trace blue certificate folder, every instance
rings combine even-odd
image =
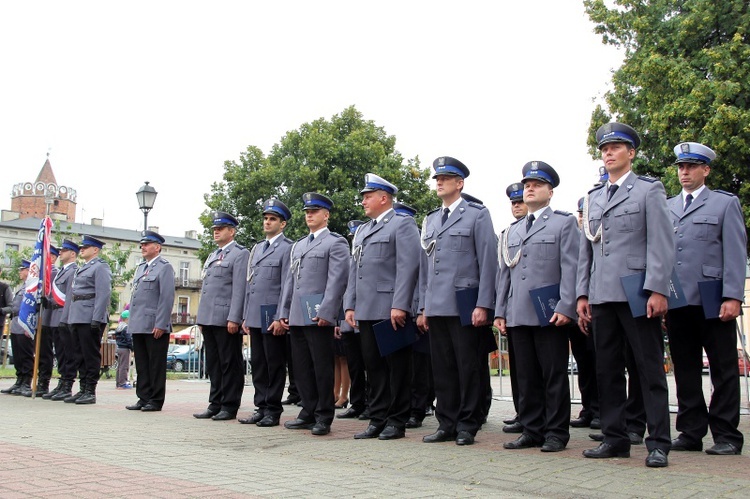
[[[267,330],[274,321],[274,318],[278,308],[276,304],[269,305],[260,305],[261,333],[266,334],[271,332]]]
[[[313,321],[313,318],[317,317],[320,306],[323,300],[324,294],[314,294],[312,295],[304,295],[299,297],[300,301],[303,321],[305,326],[317,325],[317,322]]]
[[[404,327],[400,327],[396,330],[393,329],[390,319],[379,322],[373,325],[373,330],[381,356],[384,357],[413,344],[418,340],[418,335],[416,325],[408,316]]]
[[[479,289],[477,288],[463,288],[455,291],[460,320],[462,326],[472,326],[472,314],[477,305]]]
[[[698,281],[698,287],[705,318],[710,319],[718,318],[721,309],[723,289],[723,280]]]
[[[550,320],[555,312],[555,308],[560,299],[560,289],[559,283],[529,290],[530,296],[541,327],[550,326]]]
[[[650,294],[644,290],[645,278],[645,272],[638,273],[620,277],[633,317],[641,317],[646,315],[647,302],[649,298]],[[684,307],[688,304],[680,283],[675,271],[673,270],[669,284],[668,309],[674,309]]]

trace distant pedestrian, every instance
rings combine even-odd
[[[121,321],[118,325],[115,331],[115,339],[117,347],[117,358],[118,362],[117,366],[116,385],[117,389],[131,389],[132,385],[128,381],[128,375],[130,364],[130,353],[133,348],[132,336],[128,330],[128,321],[130,312],[126,310],[121,313],[120,318]]]

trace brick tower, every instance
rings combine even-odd
[[[43,218],[46,212],[45,191],[52,199],[50,206],[50,218],[70,222],[75,222],[76,203],[77,195],[75,189],[58,185],[50,163],[48,153],[46,161],[34,182],[23,182],[14,185],[11,200],[11,211],[19,213],[19,218]]]

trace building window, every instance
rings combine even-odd
[[[14,251],[18,252],[20,248],[18,244],[10,243],[6,243],[5,248],[3,262],[4,266],[8,266],[11,265],[10,254],[8,254]]]
[[[187,286],[189,284],[190,266],[190,262],[182,261],[181,263],[180,261],[179,276],[180,280],[183,286]]]

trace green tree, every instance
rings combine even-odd
[[[267,198],[276,197],[286,204],[294,214],[285,231],[288,237],[295,239],[307,233],[301,199],[305,192],[314,191],[327,195],[335,202],[329,222],[330,230],[346,235],[348,220],[364,218],[359,195],[366,173],[376,173],[399,187],[398,199],[414,207],[422,215],[437,205],[437,198],[428,186],[429,171],[421,168],[418,157],[405,160],[395,148],[396,139],[372,121],[364,120],[362,114],[352,106],[328,120],[321,118],[286,133],[266,158],[259,148],[250,145],[240,156],[239,161],[225,161],[223,181],[212,184],[211,193],[204,196],[208,208],[232,212],[241,221],[237,239],[244,245],[262,239],[262,205]],[[210,217],[207,211],[200,219],[207,231],[203,237],[203,258],[210,252]]]
[[[614,116],[639,131],[643,141],[633,168],[638,172],[661,177],[669,193],[676,194],[680,189],[673,163],[673,147],[681,141],[696,141],[708,145],[718,153],[708,180],[711,188],[727,190],[738,195],[743,206],[746,220],[750,220],[750,129],[750,45],[748,37],[750,26],[749,1],[743,0],[584,0],[585,9],[605,44],[610,44],[624,50],[624,63],[613,75],[613,88],[605,96],[607,110],[599,106],[592,113],[589,142],[593,156],[597,157],[593,134],[597,127]]]

